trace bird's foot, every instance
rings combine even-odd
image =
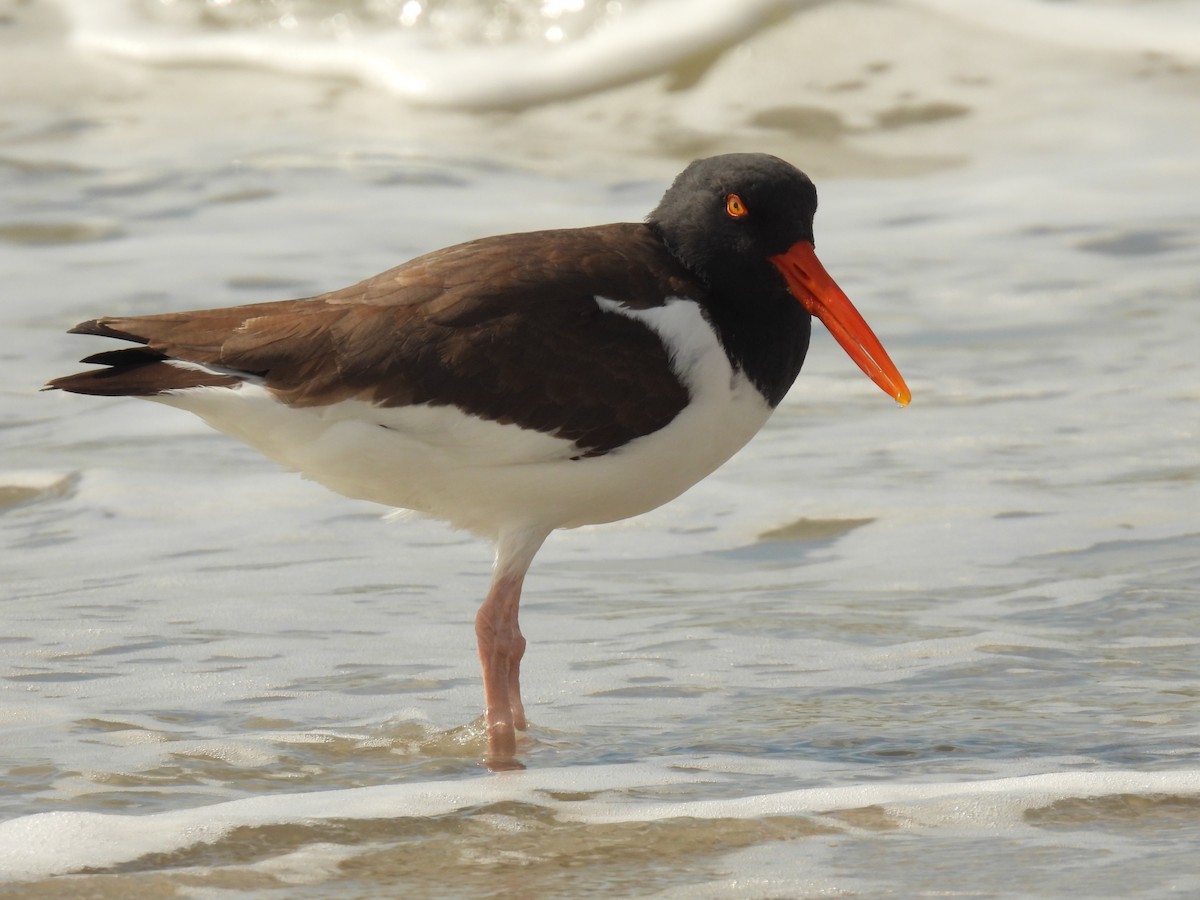
[[[523,770],[526,766],[516,759],[516,729],[511,722],[488,722],[487,728],[488,750],[486,756],[481,763],[493,772],[502,771]]]

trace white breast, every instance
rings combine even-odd
[[[714,332],[695,302],[673,299],[657,309],[634,310],[604,298],[596,298],[602,310],[642,321],[664,339],[674,370],[689,390],[691,402],[666,426],[599,457],[581,457],[573,442],[516,426],[482,419],[451,406],[380,407],[360,400],[345,400],[327,406],[296,408],[286,406],[260,385],[246,383],[234,388],[194,388],[154,398],[198,414],[213,427],[249,444],[271,459],[345,495],[422,512],[483,535],[495,536],[502,527],[526,524],[555,528],[613,521],[646,512],[674,498],[725,462],[763,426],[772,409],[743,373],[733,370]]]

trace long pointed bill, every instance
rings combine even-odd
[[[902,377],[879,341],[865,321],[816,257],[813,245],[807,241],[799,241],[783,253],[768,259],[781,272],[791,292],[807,311],[821,321],[851,358],[870,379],[904,407],[911,401],[911,394]]]

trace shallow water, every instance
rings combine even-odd
[[[162,67],[88,43],[86,20],[68,43],[65,16],[80,5],[7,7],[0,66],[39,78],[0,78],[0,261],[6,334],[0,356],[0,519],[2,602],[0,896],[571,896],[762,897],[822,895],[1167,896],[1200,890],[1200,689],[1200,484],[1198,368],[1200,69],[1172,38],[1197,27],[1195,3],[1073,4],[1070,35],[1053,27],[1065,6],[1013,1],[1007,23],[942,13],[939,5],[812,4],[729,47],[698,41],[713,58],[690,83],[672,63],[668,74],[521,110],[409,104],[381,89],[270,66],[233,68],[211,47],[210,68]],[[799,382],[762,434],[729,465],[671,505],[632,522],[554,535],[533,567],[525,604],[528,771],[494,775],[477,765],[483,748],[472,620],[488,576],[488,548],[427,520],[395,520],[294,478],[183,414],[149,404],[37,393],[36,387],[100,345],[62,332],[84,317],[296,297],[339,286],[433,247],[497,231],[641,218],[686,158],[732,148],[778,151],[818,176],[820,255],[885,342],[915,392],[912,406],[898,411],[820,334]],[[568,40],[552,49],[604,82],[604,64]],[[131,47],[179,48],[143,22]],[[466,63],[447,49],[429,77]]]

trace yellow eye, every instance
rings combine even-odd
[[[726,199],[726,211],[729,216],[736,219],[741,218],[747,215],[749,211],[740,197],[736,194],[730,193]]]

